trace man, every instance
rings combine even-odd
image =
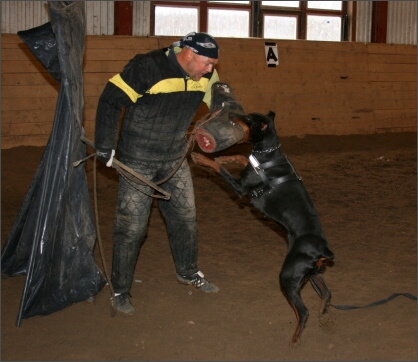
[[[110,79],[99,99],[96,118],[95,143],[98,158],[108,166],[112,166],[116,148],[120,161],[154,183],[165,178],[175,168],[181,160],[186,148],[186,133],[202,100],[210,107],[211,97],[211,85],[220,79],[214,67],[218,62],[219,47],[214,38],[208,34],[192,32],[168,48],[155,50],[145,54],[138,54],[126,65],[123,71]],[[115,292],[115,304],[118,311],[128,315],[133,314],[135,310],[131,303],[129,293],[141,243],[146,235],[148,220],[153,198],[149,196],[153,192],[150,187],[136,184],[120,176],[119,181],[115,223],[113,234],[112,284]],[[159,200],[159,208],[165,220],[172,254],[177,274],[177,279],[180,283],[192,285],[207,293],[215,293],[219,291],[218,287],[207,280],[197,266],[197,234],[195,200],[192,180],[188,164],[185,159],[173,176],[159,186],[171,194],[170,200]],[[123,109],[125,109],[118,140],[118,124]]]

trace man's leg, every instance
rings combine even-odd
[[[206,292],[216,292],[220,289],[215,285],[207,280],[197,266],[198,249],[197,240],[197,231],[195,202],[193,184],[189,167],[185,160],[180,168],[172,178],[162,185],[166,191],[170,192],[171,196],[170,201],[160,201],[159,204],[160,209],[165,219],[172,253],[179,282],[186,284],[192,284]]]
[[[116,308],[123,313],[132,314],[134,310],[129,300],[129,292],[133,281],[133,277],[141,244],[146,234],[152,198],[139,191],[139,189],[148,194],[151,192],[149,188],[144,186],[135,184],[120,176],[116,212],[116,217],[113,236],[112,280],[112,284],[116,295]]]

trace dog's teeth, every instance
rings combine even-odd
[[[211,144],[209,140],[205,137],[204,136],[204,140],[205,146],[209,146]]]

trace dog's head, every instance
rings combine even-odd
[[[271,111],[267,114],[255,113],[251,113],[246,115],[242,117],[242,121],[248,126],[249,130],[249,134],[248,141],[253,144],[253,149],[261,151],[261,150],[278,146],[279,144],[279,139],[276,132],[274,123],[275,113]]]

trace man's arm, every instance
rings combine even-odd
[[[145,74],[148,74],[142,61],[142,56],[137,55],[127,64],[121,73],[114,76],[107,83],[99,99],[96,116],[95,133],[95,145],[96,149],[108,149],[106,150],[116,149],[117,143],[119,121],[123,108],[127,107],[135,103],[142,95],[140,87],[147,89]]]
[[[133,103],[126,94],[120,89],[110,82],[108,82],[103,91],[99,99],[96,115],[95,126],[95,148],[101,150],[112,149],[116,149],[118,133],[118,128],[120,116],[123,108]]]
[[[219,76],[215,68],[213,71],[213,74],[210,80],[209,81],[205,95],[203,99],[203,103],[204,101],[207,105],[209,109],[211,109],[212,97],[212,87],[213,83],[220,81]]]

